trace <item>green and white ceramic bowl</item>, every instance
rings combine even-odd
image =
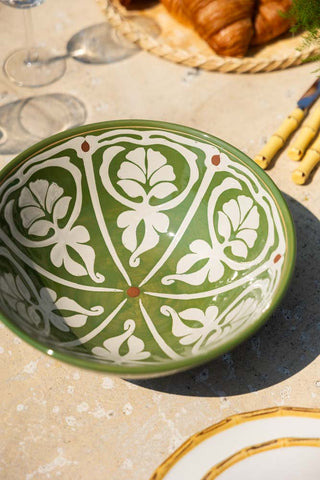
[[[240,151],[215,137],[189,128],[167,123],[128,120],[108,122],[85,126],[58,134],[37,144],[14,159],[0,174],[0,306],[4,323],[22,338],[49,355],[76,365],[128,377],[147,377],[171,373],[203,363],[229,350],[252,334],[264,323],[281,299],[288,285],[294,267],[295,239],[291,216],[282,195],[267,175]]]

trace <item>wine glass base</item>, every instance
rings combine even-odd
[[[28,147],[47,137],[65,130],[84,124],[87,114],[84,104],[78,99],[72,95],[55,93],[30,97],[7,104],[0,107],[0,154],[15,154],[24,150]]]
[[[21,49],[14,52],[7,57],[3,67],[5,73],[9,80],[20,86],[34,88],[44,86],[52,83],[62,77],[66,69],[66,63],[65,59],[54,55],[52,51],[45,48],[36,48],[29,50],[25,49]]]
[[[22,102],[19,117],[20,124],[27,134],[31,135],[40,140],[54,134],[83,124],[86,118],[86,109],[83,103],[78,99],[71,95],[57,93],[27,98]]]

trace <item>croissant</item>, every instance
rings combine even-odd
[[[186,17],[197,32],[209,45],[214,50],[221,55],[234,56],[244,56],[247,50],[254,33],[253,23],[252,19],[254,14],[255,0],[161,0],[171,14],[181,21],[186,22]]]
[[[161,0],[161,2],[166,8],[170,13],[170,14],[176,18],[179,22],[188,26],[192,26],[192,22],[189,19],[188,14],[185,8],[184,4],[182,0]]]
[[[254,45],[259,45],[267,42],[275,38],[288,30],[291,24],[291,20],[282,14],[288,12],[292,5],[292,0],[259,0],[259,7],[254,22],[254,28],[255,32],[251,42]]]
[[[288,30],[290,23],[289,19],[282,16],[278,12],[288,12],[292,4],[292,0],[174,0],[161,0],[168,11],[180,21],[184,23],[189,23],[217,54],[224,56],[244,57],[250,45],[260,45],[278,36]]]

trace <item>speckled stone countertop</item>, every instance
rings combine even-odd
[[[320,250],[320,170],[315,173],[311,182],[304,186],[294,185],[289,177],[296,166],[283,152],[268,172],[286,197],[296,225],[298,244],[296,269],[292,283],[283,302],[260,332],[233,351],[202,367],[167,378],[133,382],[75,368],[48,357],[24,343],[3,326],[0,332],[1,390],[0,478],[11,480],[73,479],[112,480],[147,480],[158,465],[190,435],[234,413],[281,405],[305,407],[320,407],[320,311],[319,294]],[[34,91],[12,86],[0,72],[0,107],[30,95],[46,93],[70,93],[83,100],[88,112],[87,123],[111,119],[134,118],[161,120],[184,124],[214,134],[253,156],[294,106],[295,101],[314,80],[315,64],[304,65],[283,71],[251,75],[235,75],[198,71],[171,63],[141,51],[125,60],[107,65],[88,65],[68,58],[66,74],[58,82]],[[88,26],[104,21],[104,15],[94,0],[70,1],[49,0],[34,10],[35,32],[40,42],[53,44],[62,53],[73,34]],[[23,42],[21,11],[0,5],[0,62]],[[1,154],[0,162],[3,166],[13,156]]]

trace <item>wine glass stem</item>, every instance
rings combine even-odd
[[[25,60],[26,64],[31,64],[37,61],[38,56],[36,51],[33,49],[34,45],[33,20],[32,22],[32,19],[31,8],[24,8],[23,11],[24,15],[25,33],[26,45],[27,53],[27,57]]]

